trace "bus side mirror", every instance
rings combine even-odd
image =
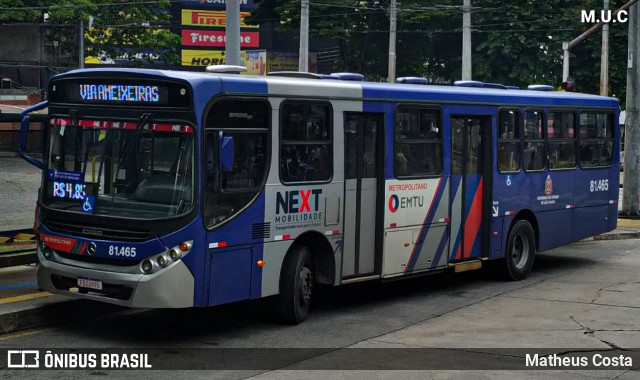
[[[233,172],[234,166],[234,141],[233,137],[227,136],[223,136],[220,142],[221,169],[222,173],[229,173]]]

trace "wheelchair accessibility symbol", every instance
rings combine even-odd
[[[86,196],[82,205],[82,211],[86,213],[93,213],[94,209],[95,199],[93,196]]]

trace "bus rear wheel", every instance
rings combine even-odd
[[[514,225],[509,234],[506,253],[505,262],[502,266],[503,271],[503,275],[507,280],[518,281],[525,279],[531,271],[536,253],[534,231],[529,222],[525,220],[519,220]]]
[[[278,301],[279,305],[279,315],[283,322],[290,324],[298,324],[304,321],[307,317],[310,311],[312,295],[314,286],[314,273],[313,258],[309,250],[306,246],[294,246],[290,255],[288,255],[284,262],[281,276],[280,289],[280,293]]]

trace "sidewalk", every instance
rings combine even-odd
[[[33,228],[34,215],[38,191],[41,180],[41,170],[18,157],[4,154],[0,156],[0,199],[2,199],[0,217],[0,231],[26,229]]]

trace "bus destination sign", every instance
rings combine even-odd
[[[86,84],[80,83],[78,86],[78,94],[83,101],[125,102],[144,103],[162,103],[167,99],[161,99],[161,95],[166,97],[166,91],[161,91],[160,87],[156,85],[134,85],[112,84]]]
[[[84,78],[74,79],[64,79],[51,82],[49,92],[50,102],[54,104],[87,104],[103,106],[128,106],[132,107],[139,106],[185,108],[191,107],[191,89],[183,83],[151,80],[147,78]]]

